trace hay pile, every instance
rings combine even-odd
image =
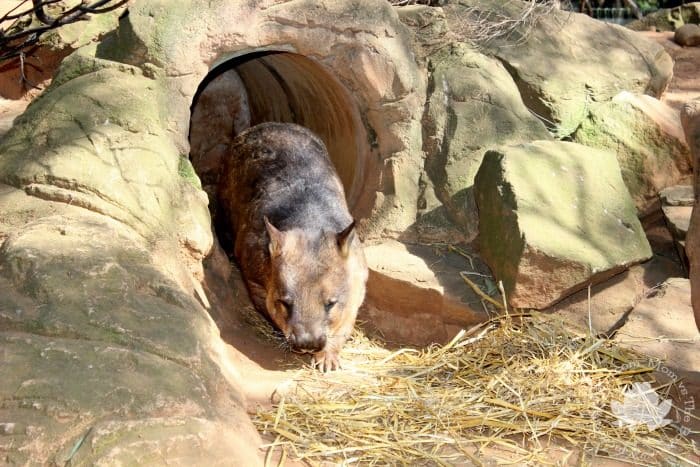
[[[624,391],[635,381],[653,381],[652,369],[644,358],[618,348],[605,340],[568,330],[556,318],[523,314],[497,318],[455,337],[448,345],[419,349],[388,350],[357,332],[343,353],[344,371],[324,375],[310,369],[301,372],[296,392],[268,411],[260,410],[254,418],[257,428],[273,442],[268,444],[268,460],[291,457],[313,465],[331,463],[387,465],[406,464],[428,465],[475,464],[502,462],[521,464],[585,464],[595,456],[629,461],[644,465],[658,465],[663,461],[694,465],[698,458],[690,441],[672,426],[651,431],[645,426],[619,426],[610,402],[623,400]],[[672,387],[653,384],[662,400]]]

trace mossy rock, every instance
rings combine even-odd
[[[465,44],[456,44],[429,57],[430,83],[428,91],[428,105],[424,120],[424,149],[427,155],[426,168],[438,198],[443,204],[449,217],[464,233],[466,238],[472,238],[478,233],[478,218],[473,192],[474,178],[486,150],[505,144],[515,144],[533,140],[551,138],[543,124],[529,112],[523,103],[517,88],[511,77],[501,63],[474,50]]]
[[[640,216],[646,215],[659,208],[658,193],[665,187],[691,182],[692,168],[690,151],[683,137],[679,119],[675,113],[665,121],[655,121],[651,115],[634,103],[649,101],[653,110],[660,109],[659,114],[664,113],[665,105],[646,96],[635,96],[628,94],[623,94],[612,101],[592,106],[590,114],[573,136],[575,141],[588,146],[609,150],[615,153],[621,170],[623,179],[634,201]],[[669,132],[665,125],[677,130],[676,134]],[[662,114],[654,118],[663,118]]]
[[[636,20],[626,24],[627,28],[638,31],[645,31],[649,30],[662,31],[674,31],[685,24],[700,24],[700,2],[695,2],[668,9],[661,9],[645,16],[641,20]]]
[[[508,301],[515,307],[543,309],[591,283],[601,281],[631,265],[651,257],[651,249],[636,214],[636,209],[622,180],[616,158],[611,153],[568,142],[538,141],[531,143],[507,147],[487,153],[476,177],[475,189],[480,221],[480,243],[481,253],[497,279],[502,281]]]
[[[604,23],[582,14],[550,9],[546,13],[534,11],[529,14],[537,18],[535,23],[523,22],[515,29],[484,43],[482,49],[500,60],[513,77],[528,108],[540,117],[559,138],[564,138],[573,133],[587,117],[591,104],[608,101],[622,91],[645,93],[659,98],[672,78],[673,62],[662,46],[623,27]],[[520,2],[504,2],[500,0],[462,0],[457,4],[446,7],[456,29],[467,13],[464,7],[473,7],[484,17],[491,15],[513,19],[521,18],[528,4]]]

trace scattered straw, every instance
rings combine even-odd
[[[507,317],[494,319],[467,332],[461,331],[449,344],[420,350],[404,348],[391,351],[357,332],[343,353],[344,370],[325,375],[312,370],[302,372],[297,391],[270,411],[260,410],[253,419],[259,430],[269,438],[268,451],[313,465],[328,463],[450,465],[457,463],[481,465],[481,461],[529,464],[586,463],[595,457],[622,460],[644,465],[658,465],[663,461],[692,465],[698,458],[691,443],[673,426],[650,431],[645,425],[633,427],[619,426],[610,402],[622,401],[624,391],[635,381],[654,381],[652,369],[644,358],[592,336],[567,330],[561,321],[547,316],[514,313]]]

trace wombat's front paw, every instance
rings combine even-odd
[[[333,371],[341,368],[338,353],[334,351],[325,350],[314,354],[313,359],[313,366],[323,372]]]

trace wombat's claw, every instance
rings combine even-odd
[[[341,368],[338,354],[335,352],[322,351],[314,354],[312,363],[314,368],[316,368],[325,373],[325,372],[337,370]]]

